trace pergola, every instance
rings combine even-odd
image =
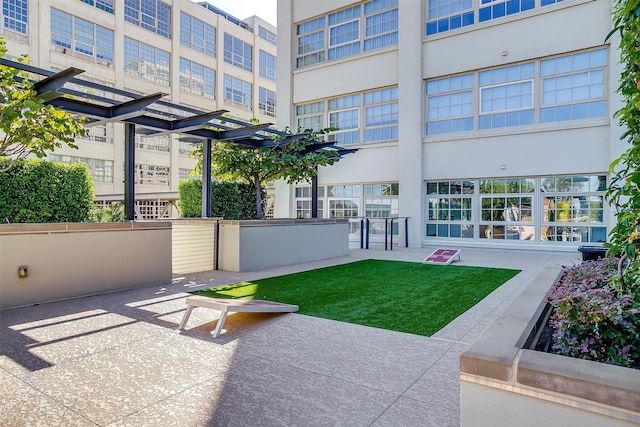
[[[32,76],[37,96],[46,104],[86,118],[86,127],[113,122],[125,123],[124,196],[124,207],[127,220],[133,220],[135,208],[135,135],[180,134],[180,141],[196,144],[203,144],[203,183],[211,182],[211,148],[214,143],[223,141],[257,149],[265,147],[284,147],[294,141],[305,140],[308,144],[306,151],[332,150],[339,157],[357,151],[353,149],[344,149],[332,143],[309,140],[306,134],[289,135],[271,128],[271,123],[256,125],[225,116],[228,110],[204,111],[162,100],[167,94],[161,92],[144,95],[76,77],[85,71],[74,67],[57,72],[36,67],[20,62],[0,58],[0,64],[27,72]],[[202,217],[211,217],[211,186],[202,185]],[[317,217],[317,178],[312,179],[312,216]],[[274,135],[280,140],[274,142]]]

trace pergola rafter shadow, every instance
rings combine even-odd
[[[306,134],[291,135],[271,128],[271,122],[257,125],[225,116],[227,109],[208,112],[162,100],[167,94],[161,92],[145,95],[78,78],[85,71],[74,67],[57,72],[40,68],[21,62],[0,58],[0,65],[24,71],[31,75],[38,98],[46,104],[86,118],[86,127],[113,122],[125,123],[125,152],[124,167],[125,171],[124,204],[127,220],[134,220],[135,208],[135,135],[180,134],[179,141],[203,145],[203,182],[211,182],[211,148],[213,143],[225,141],[256,149],[283,147],[295,141],[304,140],[310,144],[302,153],[324,150],[331,150],[338,157],[358,151],[354,149],[345,149],[332,143],[309,140]],[[207,185],[202,185],[202,217],[211,217],[211,188]],[[317,178],[312,179],[312,213],[317,215]]]

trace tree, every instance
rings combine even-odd
[[[613,11],[613,29],[607,37],[607,39],[618,32],[620,39],[620,62],[623,67],[617,92],[623,97],[623,105],[614,115],[625,129],[620,139],[626,139],[630,146],[623,154],[611,163],[609,171],[611,178],[606,195],[608,201],[616,210],[616,223],[609,233],[608,247],[610,252],[620,254],[619,275],[622,293],[625,293],[625,274],[623,274],[623,263],[630,262],[626,275],[631,283],[637,285],[640,271],[640,41],[637,37],[640,33],[640,0],[618,0]]]
[[[74,142],[75,135],[85,135],[85,130],[80,121],[73,118],[69,113],[44,104],[43,100],[38,98],[34,85],[26,72],[10,67],[0,65],[0,157],[5,156],[15,160],[33,155],[39,158],[45,157],[47,153],[61,147],[65,144],[73,148],[77,148]],[[0,36],[0,58],[4,58],[7,51],[5,40]],[[28,62],[28,57],[24,55],[17,60],[24,63]],[[8,167],[14,164],[10,162]]]
[[[222,179],[242,181],[252,184],[254,188],[256,209],[258,213],[258,219],[262,219],[263,213],[262,192],[265,184],[278,179],[286,179],[289,184],[308,180],[316,175],[318,166],[325,166],[332,165],[340,159],[336,150],[314,150],[310,148],[321,135],[335,130],[329,128],[316,131],[309,129],[297,133],[306,135],[305,139],[299,139],[292,142],[284,143],[285,138],[293,135],[288,127],[281,135],[274,135],[272,139],[276,144],[272,147],[255,148],[241,145],[230,142],[218,142],[213,145],[211,154],[212,164],[212,175]],[[201,165],[202,159],[202,151],[195,151]]]

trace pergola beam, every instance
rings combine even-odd
[[[47,101],[64,95],[58,91],[63,85],[71,80],[75,76],[84,72],[84,70],[74,67],[70,67],[34,83],[34,89],[36,90],[38,98]]]
[[[240,139],[248,137],[267,128],[273,124],[266,123],[252,126],[247,126],[235,129],[224,130],[219,132],[219,136],[218,140],[227,140]]]

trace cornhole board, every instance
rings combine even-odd
[[[259,300],[220,299],[196,296],[186,298],[187,309],[178,327],[178,330],[183,330],[194,308],[199,307],[208,308],[221,311],[221,315],[213,332],[211,337],[216,338],[219,336],[228,314],[232,312],[254,312],[263,313],[286,312],[297,312],[299,307],[295,305]]]
[[[446,264],[450,264],[454,259],[457,255],[458,260],[460,260],[460,250],[450,249],[438,248],[422,261],[424,263]]]

